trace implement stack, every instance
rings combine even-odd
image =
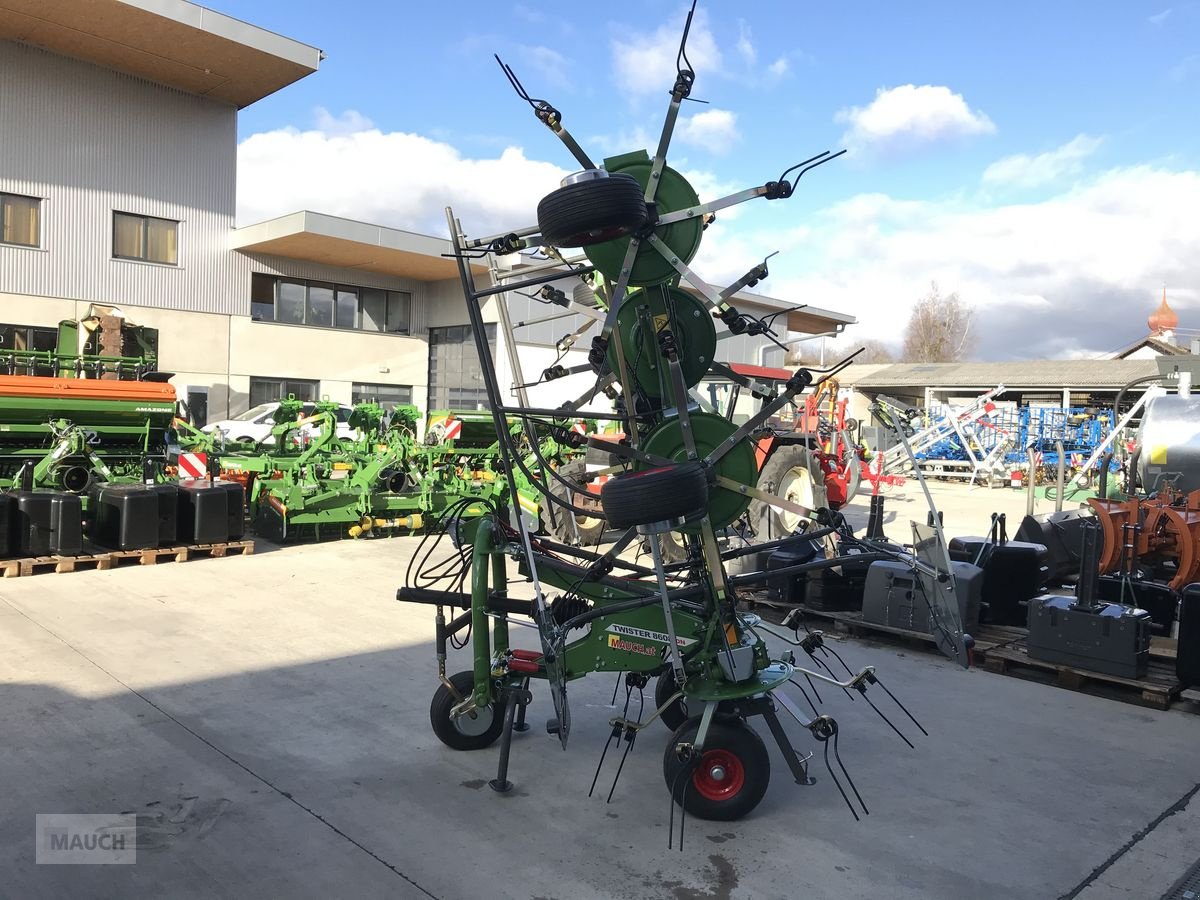
[[[178,559],[190,545],[222,546],[221,555],[243,534],[241,485],[197,481],[176,483],[167,473],[176,403],[174,388],[165,382],[170,374],[157,372],[157,332],[130,324],[108,310],[78,322],[62,321],[55,351],[7,350],[0,359],[0,490],[0,567],[6,577],[49,570],[68,571],[80,567],[109,568],[133,552],[141,559],[146,552]],[[249,548],[242,542],[234,550],[244,552]]]

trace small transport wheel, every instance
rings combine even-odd
[[[503,728],[504,708],[492,706],[452,719],[450,712],[459,701],[444,684],[440,684],[433,697],[430,708],[430,718],[433,731],[442,742],[453,749],[463,751],[484,749],[492,744],[500,735]],[[464,699],[474,691],[474,673],[468,669],[450,676],[449,681]]]
[[[702,510],[708,502],[708,484],[704,470],[697,462],[650,468],[617,476],[604,483],[600,500],[610,527],[624,529],[633,526],[683,518]]]
[[[569,482],[579,485],[578,490],[572,491],[556,479],[551,479],[550,487],[554,495],[575,506],[595,510],[596,516],[586,516],[554,505],[555,535],[565,543],[572,545],[593,546],[599,543],[606,526],[597,495],[587,490],[586,483],[582,479],[586,474],[586,462],[579,460],[565,464],[558,469],[557,474]]]
[[[756,487],[770,494],[814,510],[827,506],[824,474],[805,446],[798,444],[785,444],[778,447],[763,466]],[[763,541],[786,537],[794,533],[804,520],[797,513],[773,507],[764,501],[755,499],[750,504],[750,520],[757,537]]]
[[[545,196],[538,204],[537,217],[542,239],[547,245],[563,248],[583,247],[605,242],[630,234],[643,226],[648,218],[643,188],[632,176],[624,174],[610,174],[596,168],[568,177],[562,187]]]
[[[734,719],[714,719],[710,726],[703,750],[698,761],[682,761],[675,749],[679,743],[692,743],[698,731],[701,717],[691,717],[673,734],[664,754],[664,778],[674,800],[690,814],[706,820],[730,821],[742,818],[754,809],[765,795],[770,776],[770,761],[766,747],[757,733],[742,721]]]

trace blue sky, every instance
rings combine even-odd
[[[1200,304],[1200,130],[1200,3],[1115,2],[838,4],[704,3],[689,47],[698,75],[693,96],[710,102],[690,105],[670,161],[691,176],[704,198],[774,178],[788,165],[821,150],[850,146],[851,154],[811,174],[791,201],[747,204],[711,228],[695,266],[714,281],[731,280],[767,251],[783,250],[763,291],[786,299],[849,311],[864,320],[857,334],[892,341],[903,327],[904,308],[934,280],[976,307],[981,357],[1066,356],[1103,352],[1138,337],[1163,281],[1185,327]],[[241,218],[246,221],[305,207],[437,233],[440,206],[453,202],[470,231],[526,224],[538,199],[574,161],[509,88],[490,55],[499,52],[533,92],[560,107],[568,128],[596,155],[643,146],[660,128],[684,4],[663,0],[605,3],[590,17],[564,18],[561,4],[344,2],[211,0],[209,6],[322,48],[328,55],[319,72],[242,112]]]

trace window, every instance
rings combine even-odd
[[[469,326],[453,326],[429,329],[429,409],[485,409],[488,401],[472,330]],[[496,324],[487,324],[486,331],[488,342],[494,347],[496,339]]]
[[[411,294],[401,292],[284,278],[255,273],[251,280],[251,313],[255,320],[321,327],[399,334],[410,334]]]
[[[58,335],[57,329],[0,323],[0,373],[7,374],[52,376],[56,374],[54,365],[32,365],[28,359],[20,360],[8,356],[8,351],[56,351]]]
[[[362,301],[362,329],[390,333],[409,333],[410,310],[411,298],[409,294],[377,289],[363,289],[361,293]]]
[[[22,246],[33,247],[40,247],[40,199],[12,194],[0,194],[0,242]]]
[[[353,383],[352,388],[352,403],[356,404],[368,402],[375,402],[390,412],[398,405],[412,403],[412,386]]]
[[[251,312],[253,320],[274,321],[276,305],[275,298],[275,290],[276,278],[256,273],[252,275],[251,286]]]
[[[174,265],[178,265],[178,221],[119,212],[114,212],[113,243],[113,255],[117,258],[153,262]]]
[[[319,382],[307,380],[251,377],[249,399],[251,407],[280,400],[290,395],[301,401],[316,402]]]

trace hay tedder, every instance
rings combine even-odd
[[[839,155],[821,152],[759,186],[702,204],[686,178],[666,163],[673,128],[695,78],[685,53],[690,16],[681,41],[668,110],[657,148],[593,162],[566,129],[560,111],[526,93],[512,70],[500,63],[513,86],[582,167],[538,205],[538,224],[490,236],[469,238],[449,208],[447,215],[510,497],[518,497],[518,476],[538,490],[557,515],[602,518],[614,540],[604,552],[537,536],[522,516],[499,509],[477,519],[443,523],[455,549],[448,557],[435,551],[437,540],[417,554],[397,599],[435,606],[439,684],[431,705],[431,725],[443,744],[458,750],[478,750],[501,740],[496,790],[506,790],[512,732],[524,729],[533,681],[544,681],[554,709],[546,727],[565,747],[572,728],[567,685],[591,673],[614,673],[625,690],[593,781],[594,790],[610,747],[621,754],[608,798],[639,735],[659,719],[672,731],[663,754],[664,778],[673,803],[701,818],[731,820],[747,815],[765,795],[770,766],[767,748],[749,722],[762,720],[798,784],[809,784],[808,755],[793,748],[781,711],[821,746],[826,770],[855,815],[867,810],[838,753],[838,721],[819,707],[818,682],[872,701],[876,686],[898,704],[871,665],[854,671],[792,612],[778,628],[738,609],[739,592],[766,579],[763,572],[727,573],[726,563],[795,539],[734,547],[724,537],[755,503],[791,513],[806,541],[836,536],[854,547],[858,560],[899,559],[908,565],[936,623],[936,640],[945,653],[966,665],[969,639],[963,635],[949,557],[938,525],[922,532],[912,551],[856,538],[837,511],[811,508],[759,489],[756,441],[774,415],[849,364],[847,359],[824,372],[800,368],[774,389],[742,380],[763,399],[761,410],[742,425],[700,407],[692,389],[716,367],[717,327],[776,340],[769,323],[739,312],[730,301],[737,291],[768,276],[765,261],[723,290],[708,284],[688,267],[715,212],[751,199],[784,200],[791,196],[801,176]],[[592,379],[579,400],[549,410],[521,395],[514,406],[499,383],[481,307],[486,299],[546,285],[571,276],[587,287],[569,301],[594,333],[581,376]],[[576,411],[604,391],[616,397],[614,414],[594,418],[620,423],[621,441],[588,435],[587,448],[607,454],[613,465],[566,480],[532,439],[519,444],[508,422],[515,419],[531,434]],[[525,249],[542,255],[541,273],[496,286],[478,286],[467,261],[478,254],[517,254]],[[448,646],[470,643],[472,668],[446,676]],[[677,534],[686,552],[681,562],[665,563],[655,536]],[[537,649],[516,648],[509,640],[513,624],[532,627]],[[606,476],[598,503],[577,504],[587,478]],[[531,599],[509,595],[509,559],[528,583]],[[839,565],[845,559],[834,556],[772,573],[777,576]],[[647,537],[653,565],[640,565],[625,549]],[[772,651],[767,634],[806,653],[808,668],[798,666],[794,650]],[[654,678],[653,705],[630,709]],[[806,699],[810,715],[784,690],[794,688]]]

